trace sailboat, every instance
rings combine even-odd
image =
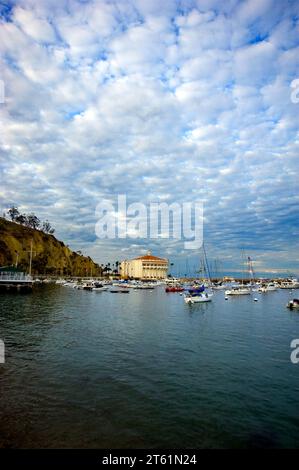
[[[252,293],[251,292],[250,288],[244,286],[243,282],[243,278],[242,281],[241,285],[233,287],[225,291],[225,294],[226,296],[230,295],[249,295]],[[250,272],[251,276],[252,278],[253,276],[252,263],[250,257],[248,257],[248,271]]]
[[[204,284],[200,287],[196,287],[187,289],[187,293],[184,295],[184,299],[185,303],[189,304],[200,303],[210,302],[212,300],[213,294],[214,293],[209,293],[205,291],[205,286]],[[203,245],[204,260],[203,264],[205,268],[207,275],[208,275],[209,285],[211,285],[210,272],[205,249],[204,244]]]
[[[188,294],[187,292],[184,296],[184,301],[189,304],[198,303],[210,302],[212,299],[213,294],[205,292],[204,287],[203,285],[203,291],[202,288],[196,289],[197,288],[192,289],[188,289]]]

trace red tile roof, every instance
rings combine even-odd
[[[159,263],[164,263],[168,264],[168,260],[151,255],[145,255],[143,256],[142,256],[135,258],[136,260],[149,261],[153,261]]]

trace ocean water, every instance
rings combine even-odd
[[[132,290],[128,295],[80,291],[62,286],[41,286],[29,295],[0,294],[0,337],[6,344],[6,364],[0,364],[0,447],[27,448],[210,448],[299,447],[299,365],[291,364],[291,341],[299,336],[299,312],[289,311],[285,306],[289,299],[298,296],[298,292],[281,291],[224,299],[224,292],[218,290],[210,304],[186,305],[179,294],[166,294],[161,286],[151,291]]]

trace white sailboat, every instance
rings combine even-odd
[[[238,295],[250,295],[251,293],[251,289],[243,285],[243,278],[241,284],[241,285],[233,287],[225,291],[225,295],[227,296]],[[253,274],[252,263],[250,257],[248,257],[248,270],[250,273],[252,278],[253,278]]]
[[[184,294],[184,299],[185,303],[189,304],[210,302],[212,300],[213,294],[212,292],[206,292],[205,290],[205,286],[203,285],[200,287],[188,289],[188,293]],[[205,249],[204,245],[203,243],[204,262],[203,264],[207,274],[208,278],[208,284],[211,285],[211,283],[210,272]]]
[[[184,295],[184,299],[185,303],[189,304],[198,303],[202,303],[209,302],[212,300],[213,294],[211,293],[202,292],[202,293],[191,294],[189,293]]]

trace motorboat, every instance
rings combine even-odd
[[[70,287],[74,288],[75,287],[77,283],[75,282],[69,281],[67,281],[62,284],[64,287]]]
[[[291,310],[295,309],[299,309],[299,299],[292,299],[294,300],[290,300],[286,306]]]
[[[263,293],[271,292],[272,291],[276,291],[277,289],[276,285],[273,283],[268,283],[270,284],[260,286],[258,289],[258,292]]]
[[[277,289],[277,285],[274,283],[270,283],[266,286],[268,292],[269,291],[276,291]]]
[[[144,282],[146,283],[136,284],[133,286],[131,286],[135,289],[140,289],[151,290],[156,287],[156,284],[152,283],[150,283]]]
[[[168,286],[170,287],[166,287],[165,290],[166,293],[179,292],[183,292],[184,290],[185,289],[181,286]]]
[[[108,287],[103,285],[103,284],[96,282],[95,282],[92,287],[92,291],[99,292],[107,291],[108,289]]]
[[[282,282],[284,283],[280,284],[280,288],[283,289],[298,289],[299,287],[299,282],[297,280],[293,280],[290,282]]]
[[[93,289],[93,284],[89,282],[87,282],[83,284],[82,287],[83,290],[92,291]]]
[[[225,294],[226,296],[231,295],[247,295],[251,294],[251,292],[249,288],[242,286],[236,286],[238,287],[233,287],[225,291]]]

